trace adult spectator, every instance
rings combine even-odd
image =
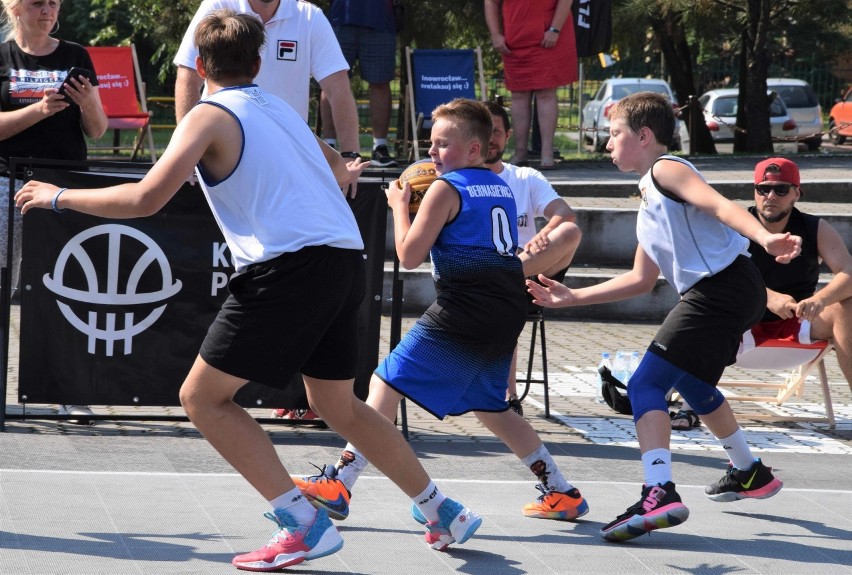
[[[314,77],[329,99],[343,157],[355,157],[359,149],[357,111],[348,76],[348,66],[328,21],[320,9],[311,3],[294,0],[203,0],[187,30],[174,60],[178,68],[175,88],[176,118],[178,123],[199,100],[204,82],[195,70],[195,60],[198,53],[192,39],[198,22],[215,9],[228,9],[256,16],[264,25],[268,39],[261,52],[261,68],[254,81],[263,89],[284,99],[307,121],[309,108],[310,78]]]
[[[397,165],[397,161],[391,156],[388,145],[388,134],[391,117],[392,105],[390,82],[394,79],[396,70],[396,35],[398,24],[393,5],[401,0],[331,0],[329,19],[350,69],[354,69],[356,62],[360,63],[359,76],[369,84],[369,99],[370,121],[373,140],[371,164],[378,167],[391,167]],[[321,95],[322,129],[324,139],[329,143],[336,146],[336,130],[330,103],[324,90]]]
[[[521,166],[526,165],[531,121],[532,100],[535,96],[541,139],[541,170],[554,168],[553,144],[558,115],[556,88],[578,80],[578,68],[573,23],[570,19],[572,0],[484,0],[485,16],[493,47],[501,53],[504,67],[505,83],[512,96],[512,115],[515,126],[515,151],[509,163]]]
[[[67,76],[71,68],[76,67],[94,71],[93,63],[83,46],[53,37],[59,28],[58,19],[61,3],[57,0],[3,0],[3,28],[5,41],[0,46],[0,145],[0,206],[9,206],[9,177],[10,157],[25,157],[79,161],[87,160],[87,148],[84,135],[97,140],[107,129],[107,119],[100,100],[96,79],[92,82],[82,76],[72,78]],[[12,267],[10,271],[12,289],[18,288],[21,257],[21,215],[16,211],[13,226]],[[8,212],[4,207],[0,212],[0,265],[5,266],[7,261]],[[81,416],[93,414],[88,406],[61,406],[63,412]],[[21,174],[15,174],[17,184],[22,185]],[[64,82],[64,95],[57,93]]]
[[[753,243],[748,247],[752,260],[756,263],[767,286],[767,308],[761,322],[777,322],[766,326],[768,331],[793,337],[807,336],[811,340],[834,339],[838,364],[848,383],[852,388],[852,258],[840,234],[825,219],[800,211],[795,205],[802,195],[799,169],[795,163],[785,158],[770,158],[757,164],[754,174],[754,205],[748,209],[771,233],[789,232],[802,238],[802,254],[786,265],[778,263],[761,248]],[[835,275],[825,287],[816,292],[822,261]],[[679,414],[694,414],[689,405],[685,403],[672,420],[673,429],[690,427],[682,423]],[[800,324],[805,322],[810,325],[803,335]]]
[[[748,210],[771,232],[789,232],[802,237],[802,254],[786,266],[777,263],[752,245],[749,250],[767,285],[767,310],[762,321],[810,322],[810,339],[819,340],[834,339],[836,354],[840,368],[848,383],[852,386],[852,258],[840,234],[825,219],[801,212],[795,205],[803,194],[800,184],[800,174],[796,163],[784,158],[770,158],[757,164],[754,175],[755,191],[755,205]],[[816,292],[821,261],[833,272],[834,276],[826,286]]]
[[[485,163],[487,167],[509,185],[514,196],[517,208],[518,244],[524,249],[521,258],[524,263],[524,275],[528,277],[542,274],[561,282],[581,240],[581,231],[575,223],[576,216],[571,208],[556,192],[545,177],[535,169],[515,166],[501,161],[512,131],[508,113],[502,106],[494,102],[487,102],[487,106],[492,116],[492,134]],[[509,373],[508,388],[508,399],[511,408],[522,415],[523,411],[517,396],[517,351],[516,347]],[[544,218],[548,221],[539,231],[536,225],[536,218]]]

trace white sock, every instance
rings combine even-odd
[[[565,493],[574,487],[567,481],[558,468],[550,453],[542,443],[535,451],[521,460],[537,477],[540,483],[549,491],[556,491]]]
[[[717,438],[722,444],[723,448],[734,467],[741,470],[749,470],[757,459],[754,457],[746,440],[744,432],[738,427],[737,431],[725,438]]]
[[[324,141],[331,146],[335,148],[336,148],[336,138],[324,138]]]
[[[642,454],[642,462],[644,470],[645,486],[662,485],[672,480],[671,461],[671,453],[669,449],[659,448],[650,450]]]
[[[412,498],[412,500],[427,520],[429,522],[434,522],[439,520],[438,509],[446,498],[431,480],[423,492]]]
[[[364,457],[351,443],[347,443],[344,449],[341,453],[338,462],[334,465],[337,469],[337,477],[351,493],[353,487],[360,475],[369,463]]]
[[[313,525],[316,515],[316,510],[306,499],[297,487],[275,498],[269,502],[273,509],[280,509],[285,510],[301,525]]]
[[[378,146],[384,145],[387,146],[387,142],[388,142],[387,138],[373,138],[373,147],[374,151]]]

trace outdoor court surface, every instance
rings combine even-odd
[[[290,573],[465,573],[482,575],[572,573],[772,574],[852,574],[852,406],[849,389],[830,359],[828,372],[839,426],[831,431],[823,424],[779,424],[743,422],[760,456],[786,484],[773,499],[714,504],[703,495],[703,486],[723,476],[725,457],[704,427],[673,434],[675,481],[691,516],[686,523],[620,545],[602,541],[597,530],[638,500],[641,472],[631,420],[593,402],[593,366],[601,345],[632,350],[649,338],[654,326],[552,321],[548,323],[552,420],[543,419],[541,387],[536,385],[524,404],[527,415],[567,476],[589,501],[590,513],[574,523],[523,518],[520,508],[537,496],[530,472],[469,415],[439,422],[409,404],[407,414],[412,445],[444,493],[467,504],[485,518],[473,539],[442,554],[428,548],[422,540],[423,528],[409,517],[410,500],[371,467],[354,488],[350,518],[338,524],[346,544],[339,553],[286,569]],[[0,439],[0,575],[237,574],[230,562],[232,556],[264,545],[274,526],[261,516],[268,506],[186,422],[102,421],[88,428],[55,421],[9,420]],[[283,459],[294,474],[313,474],[313,464],[333,463],[344,442],[331,431],[311,426],[266,426]],[[784,405],[790,411],[820,409],[811,392],[819,386],[810,384],[804,399]],[[123,408],[95,407],[96,413],[121,413]],[[13,389],[9,390],[10,411],[16,409]],[[164,408],[153,413],[175,413],[176,408]],[[269,410],[252,410],[264,418]]]

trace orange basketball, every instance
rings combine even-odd
[[[411,194],[409,206],[409,214],[416,214],[427,189],[437,177],[436,167],[431,160],[422,160],[409,165],[402,173],[398,181],[398,185],[402,188],[404,182],[409,182],[411,189]]]

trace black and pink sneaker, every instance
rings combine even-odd
[[[643,486],[641,499],[613,521],[601,529],[600,533],[603,538],[609,541],[618,542],[626,541],[640,536],[657,529],[672,527],[683,523],[689,517],[689,510],[682,502],[675,489],[675,484],[670,481],[663,485]]]
[[[705,488],[705,493],[711,500],[719,502],[729,502],[748,498],[763,499],[771,497],[780,491],[783,486],[782,482],[772,474],[772,469],[765,466],[759,458],[748,470],[741,470],[730,465],[726,474],[718,481]]]

